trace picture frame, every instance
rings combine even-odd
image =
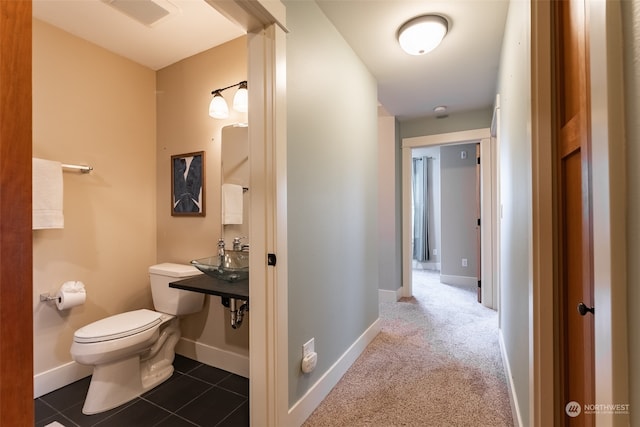
[[[171,216],[206,216],[205,191],[205,151],[201,151],[171,156]]]

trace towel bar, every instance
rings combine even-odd
[[[87,165],[82,165],[66,164],[62,164],[62,168],[67,169],[78,170],[83,173],[88,173],[92,171],[94,167]]]

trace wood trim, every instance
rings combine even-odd
[[[403,139],[403,146],[401,150],[402,162],[402,232],[402,263],[402,284],[401,293],[402,297],[410,297],[413,295],[412,286],[412,216],[411,208],[412,200],[412,181],[411,177],[412,163],[412,151],[411,147],[405,147]]]
[[[621,1],[586,0],[589,44],[591,108],[590,112],[592,145],[593,211],[594,304],[598,313],[595,318],[596,362],[596,403],[630,404],[630,385],[627,289],[627,261],[626,200],[627,194],[626,167],[630,164],[626,158],[624,129],[625,125],[624,100],[626,96],[623,85],[623,42]],[[630,414],[612,414],[603,412],[596,415],[596,425],[628,426],[631,420]]]
[[[205,0],[220,13],[232,22],[240,26],[248,32],[257,32],[269,26],[274,23],[278,25],[283,31],[287,32],[286,23],[286,7],[278,0]]]
[[[412,288],[412,255],[411,244],[412,240],[411,205],[412,195],[411,191],[412,149],[420,147],[480,142],[481,152],[486,154],[488,166],[483,174],[486,178],[482,183],[482,193],[488,198],[483,200],[483,213],[487,219],[482,228],[483,233],[481,237],[483,252],[482,260],[477,260],[485,266],[493,266],[495,250],[484,250],[489,247],[494,248],[496,243],[491,241],[492,237],[491,228],[498,226],[494,224],[490,225],[489,221],[498,220],[492,211],[494,207],[491,198],[491,176],[495,176],[495,162],[491,162],[491,148],[492,142],[490,127],[470,130],[425,136],[402,138],[402,207],[402,297],[409,297],[413,295]],[[483,291],[483,305],[493,308],[497,308],[497,284],[493,279],[490,269],[486,268],[482,273],[482,282],[487,286],[491,286],[491,291]]]
[[[252,207],[249,218],[249,236],[253,255],[250,261],[251,278],[250,283],[251,315],[253,320],[250,324],[250,417],[252,425],[271,426],[287,425],[288,407],[288,322],[287,299],[287,244],[286,187],[281,184],[286,182],[286,46],[286,8],[280,0],[205,0],[214,8],[248,32],[248,78],[252,88],[249,92],[249,102],[252,106],[249,112],[249,149],[251,200]],[[268,266],[266,261],[267,253],[275,253],[278,257],[277,266]]]
[[[250,180],[251,191],[250,236],[253,256],[250,261],[251,278],[250,285],[251,312],[253,320],[250,324],[250,415],[253,425],[276,426],[287,425],[289,404],[288,395],[288,316],[287,305],[288,297],[286,187],[281,184],[286,182],[286,95],[283,76],[285,72],[286,38],[284,31],[274,24],[263,30],[249,34],[249,79],[252,83],[252,89],[249,93],[252,108],[249,112]],[[277,266],[268,266],[266,261],[267,253],[277,254]]]
[[[0,341],[0,425],[13,426],[34,426],[33,381],[33,325],[32,308],[33,294],[32,277],[33,273],[32,236],[31,164],[32,148],[32,46],[32,9],[30,1],[0,0],[0,230]]]
[[[487,138],[480,141],[481,171],[480,185],[481,197],[481,210],[480,214],[481,222],[480,228],[481,236],[481,256],[478,261],[481,266],[479,276],[482,281],[482,305],[499,311],[498,296],[499,292],[497,279],[498,273],[494,268],[497,255],[495,233],[498,223],[497,217],[494,212],[496,208],[496,167],[495,150],[496,140],[492,138]]]
[[[556,241],[548,236],[554,236],[554,197],[553,170],[554,154],[552,129],[553,119],[552,113],[551,14],[551,3],[532,1],[531,6],[531,79],[532,103],[531,107],[532,121],[532,267],[532,281],[530,285],[530,373],[530,386],[529,399],[530,415],[529,426],[547,426],[556,425],[554,416],[555,394],[554,374],[556,363],[554,356],[554,320],[550,313],[555,313],[554,300],[554,284],[557,280],[557,267],[554,258],[556,251]]]
[[[483,128],[479,129],[476,129],[440,134],[415,137],[402,138],[402,148],[414,148],[433,145],[441,145],[470,142],[473,142],[491,137],[491,132],[490,128]]]
[[[477,299],[478,303],[483,303],[482,275],[483,269],[482,261],[483,259],[482,242],[481,237],[483,234],[480,227],[482,216],[481,189],[481,182],[482,178],[480,160],[481,162],[480,143],[478,142],[475,147],[476,157],[476,216],[478,220],[478,224],[476,226],[476,250],[477,260],[476,275],[478,283],[477,290]],[[485,286],[488,286],[488,283],[484,283]],[[487,204],[491,204],[490,199]]]

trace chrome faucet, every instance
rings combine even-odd
[[[223,238],[219,238],[217,246],[218,246],[219,265],[220,269],[224,264],[225,256],[225,243]]]
[[[241,243],[241,239],[245,239],[247,237],[235,237],[233,241],[233,250],[236,251],[243,251],[248,252],[249,248],[249,244],[243,244]]]

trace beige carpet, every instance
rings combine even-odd
[[[497,313],[477,303],[475,289],[452,286],[439,283],[439,274],[430,272],[414,271],[414,297],[395,303],[382,303],[380,307],[381,331],[321,404],[305,422],[304,427],[327,426],[373,426],[380,427],[415,426],[513,426],[505,376],[498,342]]]

